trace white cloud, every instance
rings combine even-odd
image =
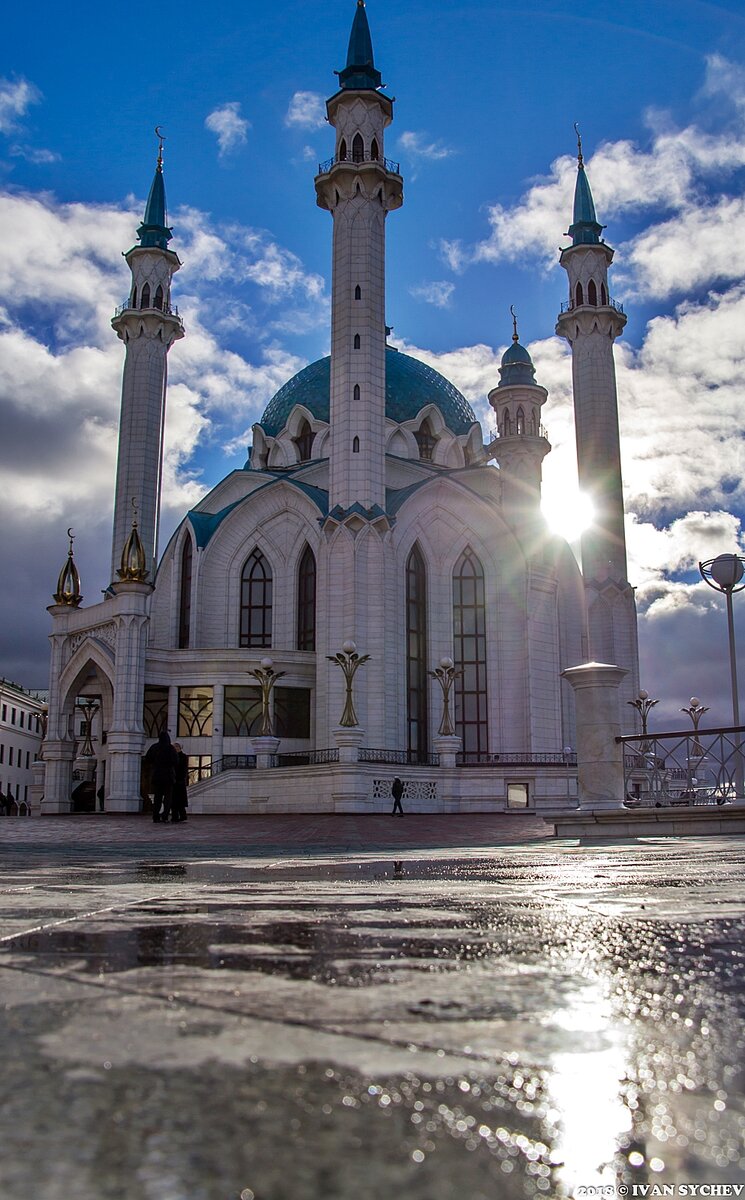
[[[310,91],[299,90],[294,93],[290,100],[285,119],[285,125],[309,129],[315,129],[323,127],[326,123],[326,113],[324,100],[320,94]]]
[[[14,81],[4,78],[0,78],[0,132],[7,134],[15,132],[19,128],[20,119],[24,116],[31,105],[39,103],[41,99],[41,93],[34,84],[24,79]]]
[[[412,296],[436,307],[445,308],[449,306],[455,286],[451,281],[432,281],[411,287],[409,291]]]
[[[425,134],[413,131],[403,131],[398,139],[398,143],[402,150],[415,159],[440,160],[448,157],[456,152],[441,141],[428,141]]]
[[[241,104],[237,101],[228,102],[209,113],[205,120],[205,127],[217,136],[220,158],[230,154],[246,143],[248,130],[251,126],[249,121],[240,115]]]
[[[15,144],[10,147],[10,154],[15,157],[20,157],[35,165],[45,165],[54,162],[59,161],[61,156],[57,153],[44,148],[37,148],[26,145]]]

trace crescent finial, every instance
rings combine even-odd
[[[578,164],[581,169],[583,167],[583,163],[582,142],[580,130],[577,121],[574,124],[574,129],[577,137],[578,149]]]
[[[514,305],[510,304],[510,312],[512,316],[513,320],[513,341],[518,343],[519,339],[517,327],[517,319],[516,314],[514,310]]]
[[[69,548],[68,553],[71,558],[73,554],[73,547],[74,535],[72,527],[68,527],[67,533],[69,540]]]
[[[163,145],[165,137],[162,133],[159,125],[155,127],[155,133],[159,140],[158,157],[157,164],[159,168],[162,168],[163,158]]]

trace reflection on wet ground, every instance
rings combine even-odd
[[[4,1067],[2,1124],[13,1145],[0,1164],[0,1194],[8,1200],[314,1200],[371,1200],[393,1192],[417,1200],[483,1200],[580,1195],[583,1188],[739,1183],[745,1163],[744,1049],[745,913],[741,884],[745,845],[739,838],[656,842],[597,848],[555,843],[402,858],[374,855],[156,862],[20,865],[0,899],[3,936],[0,978],[5,1009],[0,1038]]]

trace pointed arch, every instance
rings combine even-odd
[[[604,283],[601,281],[601,303],[603,306],[607,306],[608,300],[607,291]]]
[[[406,648],[407,670],[407,748],[421,760],[428,752],[429,743],[428,728],[427,643],[427,582],[425,561],[419,544],[415,543],[408,557],[406,567],[406,621],[407,637]]]
[[[483,566],[469,544],[461,554],[453,569],[453,633],[455,666],[462,672],[456,681],[456,730],[461,737],[464,754],[478,754],[488,751],[488,739],[485,580]]]
[[[312,449],[314,438],[314,434],[309,422],[304,418],[299,427],[297,435],[293,439],[298,455],[299,462],[305,462],[310,460],[312,456]]]
[[[347,158],[347,146],[346,139],[342,138],[339,145],[339,152],[338,157],[340,161],[345,161]]]
[[[355,435],[353,439],[352,450],[353,453],[360,453],[360,441],[359,436]]]
[[[578,282],[576,286],[575,297],[577,307],[584,305],[584,297],[583,290],[581,282]]]
[[[141,303],[140,305],[141,309],[150,309],[150,288],[148,283],[145,283],[142,288],[141,295]]]
[[[131,308],[136,309],[137,307],[137,300],[138,290],[136,285],[134,285],[132,291],[130,306]]]
[[[297,594],[297,633],[296,644],[298,650],[314,651],[316,647],[315,639],[316,631],[316,579],[317,573],[315,556],[307,543],[298,565]]]
[[[193,548],[191,536],[187,533],[182,548],[180,570],[178,646],[179,649],[190,648],[191,603],[193,556]]]
[[[519,407],[516,414],[516,431],[517,435],[525,435],[525,418],[523,408]]]
[[[419,451],[419,458],[424,461],[432,461],[433,455],[437,440],[435,437],[429,420],[425,418],[417,431],[415,431],[414,435]]]
[[[241,595],[239,643],[241,647],[271,647],[272,610],[272,595],[273,581],[271,567],[262,552],[256,546],[249,556],[244,565],[241,576]]]
[[[373,137],[371,144],[371,159],[376,162],[380,156],[379,148],[377,138]]]
[[[154,307],[157,309],[162,310],[164,306],[164,293],[162,285],[159,284],[156,290],[154,301]]]
[[[594,280],[591,279],[588,284],[588,303],[593,306],[597,306],[597,288]]]
[[[358,301],[362,299],[362,294],[360,285],[356,285],[354,295],[354,299]]]
[[[359,132],[355,134],[352,144],[352,159],[354,163],[360,163],[364,161],[364,143],[361,135]]]
[[[361,348],[361,338],[359,333],[354,335],[353,343],[353,347],[356,351]]]
[[[355,404],[359,403],[361,396],[360,388],[359,384],[355,384],[353,390],[353,399]]]

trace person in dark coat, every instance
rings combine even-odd
[[[145,758],[150,770],[150,776],[154,795],[153,804],[153,821],[167,823],[170,816],[174,786],[176,779],[177,756],[166,730],[159,734],[158,740],[148,751]],[[161,806],[164,813],[161,819]]]
[[[392,816],[399,812],[399,815],[404,815],[404,811],[401,802],[404,790],[404,786],[400,778],[396,777],[392,784],[391,791],[394,801]]]
[[[183,751],[180,743],[174,743],[173,748],[176,754],[177,763],[176,767],[171,820],[175,823],[187,820],[186,808],[188,804],[187,790],[188,782],[188,757]]]

